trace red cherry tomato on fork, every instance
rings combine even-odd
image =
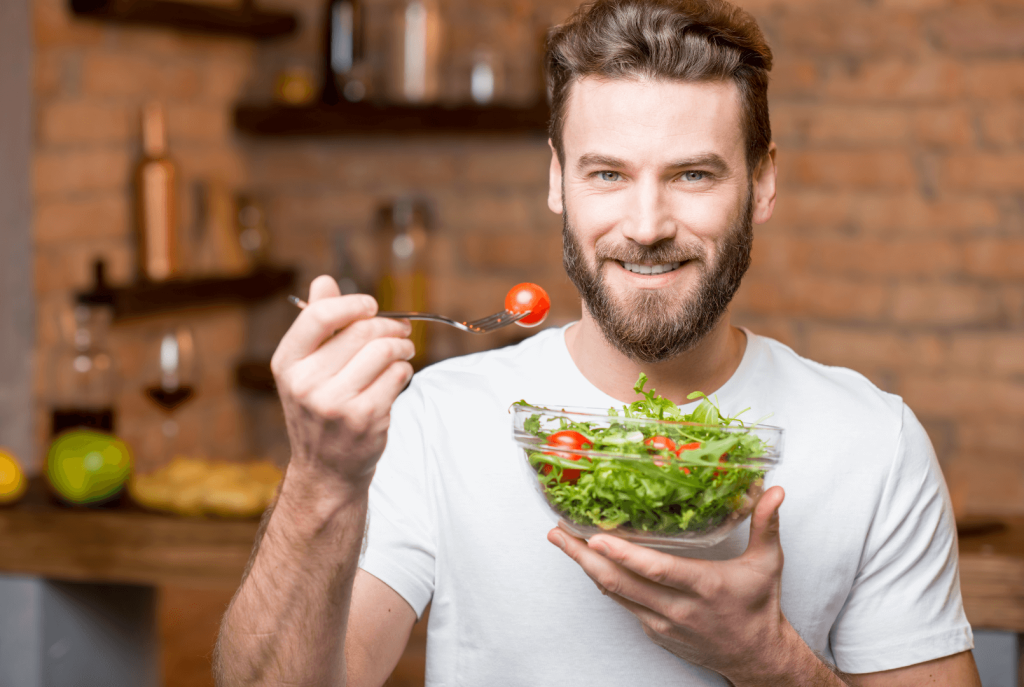
[[[592,447],[592,443],[583,435],[576,431],[566,430],[551,434],[547,439],[547,443],[552,446],[576,450],[584,450]],[[572,469],[563,469],[559,482],[573,482],[579,478],[581,471]],[[581,457],[575,454],[549,451],[544,454],[572,461],[578,461]],[[542,474],[549,475],[552,469],[551,465],[543,465]]]
[[[550,308],[550,299],[544,289],[535,284],[529,283],[520,283],[513,287],[506,296],[504,304],[506,310],[516,314],[528,312],[531,313],[516,322],[519,326],[530,327],[538,325],[545,319]]]

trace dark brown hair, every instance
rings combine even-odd
[[[550,30],[548,38],[546,64],[548,88],[552,111],[549,134],[560,161],[564,164],[562,129],[572,84],[585,77],[665,79],[687,81],[710,81],[732,79],[738,86],[744,108],[743,122],[748,170],[753,170],[767,152],[771,141],[767,96],[768,74],[772,65],[772,54],[760,29],[751,15],[723,0],[596,0],[577,9],[566,22]]]

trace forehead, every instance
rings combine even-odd
[[[741,99],[738,87],[732,80],[691,82],[655,79],[613,79],[586,77],[576,82],[571,88],[563,122],[562,139],[566,160],[570,161],[586,154],[601,154],[625,160],[656,164],[704,153],[716,153],[732,164],[742,167],[745,157]]]

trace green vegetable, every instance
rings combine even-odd
[[[553,433],[569,430],[581,433],[593,447],[578,451],[544,447],[526,452],[547,499],[562,516],[580,525],[610,530],[622,528],[668,536],[682,532],[701,532],[715,527],[736,511],[748,509],[751,503],[748,493],[763,486],[764,471],[757,459],[766,455],[770,447],[736,417],[724,417],[718,407],[700,391],[690,394],[687,399],[703,398],[691,413],[684,413],[674,402],[644,389],[648,379],[642,373],[634,389],[643,399],[608,411],[609,419],[601,422],[577,421],[556,412],[532,414],[524,423],[524,430],[538,439],[541,447]],[[563,479],[563,471],[570,471],[571,479]],[[669,423],[651,423],[648,419],[663,420]],[[517,405],[533,406],[521,400]]]

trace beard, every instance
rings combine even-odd
[[[680,303],[677,298],[657,291],[637,290],[619,300],[614,299],[600,271],[588,264],[566,210],[563,214],[563,265],[570,279],[576,287],[586,308],[600,327],[606,339],[621,352],[635,362],[649,364],[667,361],[696,347],[721,319],[749,266],[753,236],[752,219],[752,189],[748,188],[744,211],[730,229],[711,262],[703,243],[681,245],[665,241],[649,246],[632,243],[596,251],[597,264],[607,259],[638,264],[659,264],[690,261],[698,267],[698,281]]]

